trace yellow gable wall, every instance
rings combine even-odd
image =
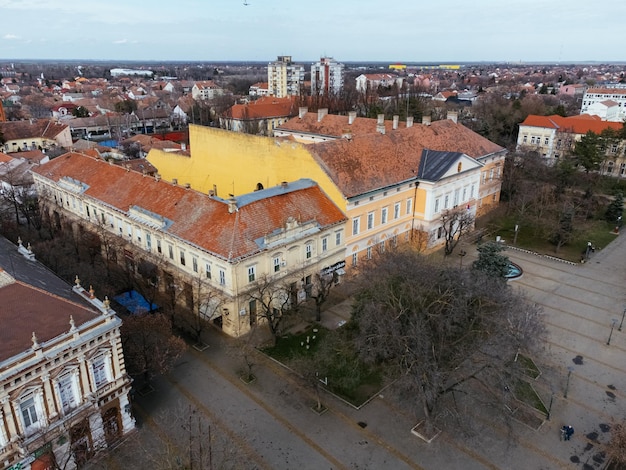
[[[266,188],[279,185],[283,181],[293,181],[303,178],[309,178],[317,182],[320,186],[342,211],[346,211],[346,201],[337,187],[316,162],[304,145],[294,142],[193,125],[190,125],[190,141],[191,157],[183,156],[158,150],[151,150],[147,158],[158,170],[163,179],[169,181],[176,178],[181,185],[189,183],[193,189],[207,193],[216,185],[218,197],[227,198],[229,194],[240,195],[255,191],[259,182]]]

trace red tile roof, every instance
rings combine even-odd
[[[377,119],[359,117],[355,117],[353,123],[349,125],[349,116],[343,115],[325,114],[322,119],[318,121],[318,112],[306,112],[302,118],[298,116],[291,119],[278,127],[279,130],[283,130],[328,136],[340,137],[347,133],[351,133],[353,136],[376,133],[377,129]],[[393,122],[388,120],[384,121],[386,133],[392,131]],[[406,127],[406,122],[399,122],[398,127]]]
[[[260,250],[255,241],[278,228],[283,227],[290,216],[302,222],[316,220],[322,228],[346,221],[344,215],[314,182],[307,188],[295,190],[286,189],[278,195],[255,200],[239,207],[237,212],[230,213],[226,202],[184,187],[155,179],[75,152],[70,152],[36,168],[33,172],[55,181],[67,176],[86,184],[88,188],[84,194],[116,208],[125,213],[132,205],[170,219],[173,223],[166,231],[224,259],[233,260],[251,255]],[[260,197],[264,192],[253,193]]]
[[[246,104],[237,104],[232,106],[226,113],[226,116],[241,120],[293,116],[298,114],[298,109],[295,102],[295,98],[291,97],[282,98],[270,97],[264,97]]]
[[[590,88],[586,90],[586,94],[601,94],[622,95],[626,95],[626,88],[605,88],[599,87],[597,88]]]
[[[600,117],[584,114],[576,116],[564,117],[557,115],[546,116],[530,115],[519,125],[524,126],[556,129],[565,132],[571,132],[577,134],[586,134],[589,130],[597,134],[601,133],[604,129],[613,129],[618,130],[622,128],[623,124],[619,122],[614,122],[602,121]]]
[[[50,120],[41,120],[33,121],[25,120],[23,121],[14,121],[0,122],[0,128],[6,141],[21,139],[26,139],[36,137],[41,137],[49,139],[53,139],[69,126]]]
[[[80,325],[96,318],[100,313],[17,281],[0,288],[0,334],[0,360],[4,360],[29,349],[32,345],[31,337],[34,330],[40,344],[70,331],[70,315],[72,315],[76,326]],[[20,321],[15,321],[17,317]]]
[[[420,124],[385,134],[373,133],[365,135],[358,135],[352,139],[339,139],[310,145],[306,147],[347,197],[352,197],[414,178],[424,149],[463,153],[473,158],[479,158],[505,149],[463,126],[450,120],[440,120],[428,125]]]

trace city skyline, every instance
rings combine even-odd
[[[265,62],[273,60],[279,55],[291,55],[296,62],[313,62],[326,55],[345,62],[434,62],[447,63],[482,62],[626,62],[626,58],[615,36],[626,13],[626,3],[603,0],[590,5],[579,0],[573,0],[559,11],[549,10],[544,0],[519,1],[480,0],[471,6],[459,0],[451,0],[445,4],[419,4],[403,0],[386,9],[373,0],[335,2],[320,0],[314,4],[276,0],[219,0],[204,3],[197,0],[181,0],[175,3],[154,0],[147,5],[111,0],[103,7],[91,0],[70,4],[56,0],[0,0],[0,14],[5,25],[0,33],[0,59],[13,60],[192,61],[244,61]]]

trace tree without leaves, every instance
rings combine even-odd
[[[502,411],[509,395],[505,392],[507,375],[510,371],[512,361],[518,351],[523,351],[530,355],[542,334],[543,328],[539,308],[527,302],[508,288],[507,284],[478,273],[432,264],[417,254],[410,252],[395,252],[382,256],[367,278],[356,298],[353,316],[356,346],[364,360],[382,364],[397,381],[394,386],[410,405],[420,408],[427,423],[431,425],[449,412],[461,419],[465,412],[458,407],[458,396],[463,395],[483,402],[488,401]]]
[[[129,374],[143,378],[146,384],[156,375],[166,373],[183,353],[186,347],[183,340],[173,335],[171,323],[168,318],[161,314],[149,314],[145,313],[125,317],[121,330],[122,340],[126,364]]]
[[[324,275],[316,273],[313,278],[313,284],[309,296],[311,298],[315,300],[315,308],[316,314],[315,321],[320,322],[321,320],[321,307],[327,300],[333,286],[337,285],[337,274],[335,273]]]
[[[283,284],[272,279],[268,276],[264,275],[255,281],[251,289],[248,293],[248,300],[257,302],[257,315],[266,322],[271,333],[274,345],[280,333],[282,325],[289,313],[294,311],[295,306],[294,303],[295,293],[292,292],[291,286]]]
[[[611,428],[611,437],[608,443],[604,447],[605,452],[609,456],[611,464],[606,468],[618,470],[626,467],[626,426],[622,423],[614,423]]]
[[[444,254],[447,256],[453,253],[456,246],[462,238],[464,236],[474,228],[475,217],[473,213],[463,207],[459,207],[457,208],[443,211],[440,219],[445,241]]]

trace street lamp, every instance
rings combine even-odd
[[[626,308],[624,308],[620,324],[618,330],[618,331],[622,331],[622,326],[624,322],[624,318],[626,314]]]
[[[612,321],[610,333],[606,344],[609,345],[610,345],[611,338],[612,336],[613,330],[617,322],[617,320],[616,319],[612,319]]]
[[[586,251],[585,259],[588,260],[589,258],[589,254],[592,248],[592,242],[590,241],[588,241]]]
[[[516,224],[514,230],[514,236],[513,245],[516,245],[518,233],[519,231],[519,226],[520,225]]]
[[[571,374],[573,370],[573,367],[571,366],[568,367],[568,372],[565,389],[564,394],[564,398],[567,398],[570,381]]]

